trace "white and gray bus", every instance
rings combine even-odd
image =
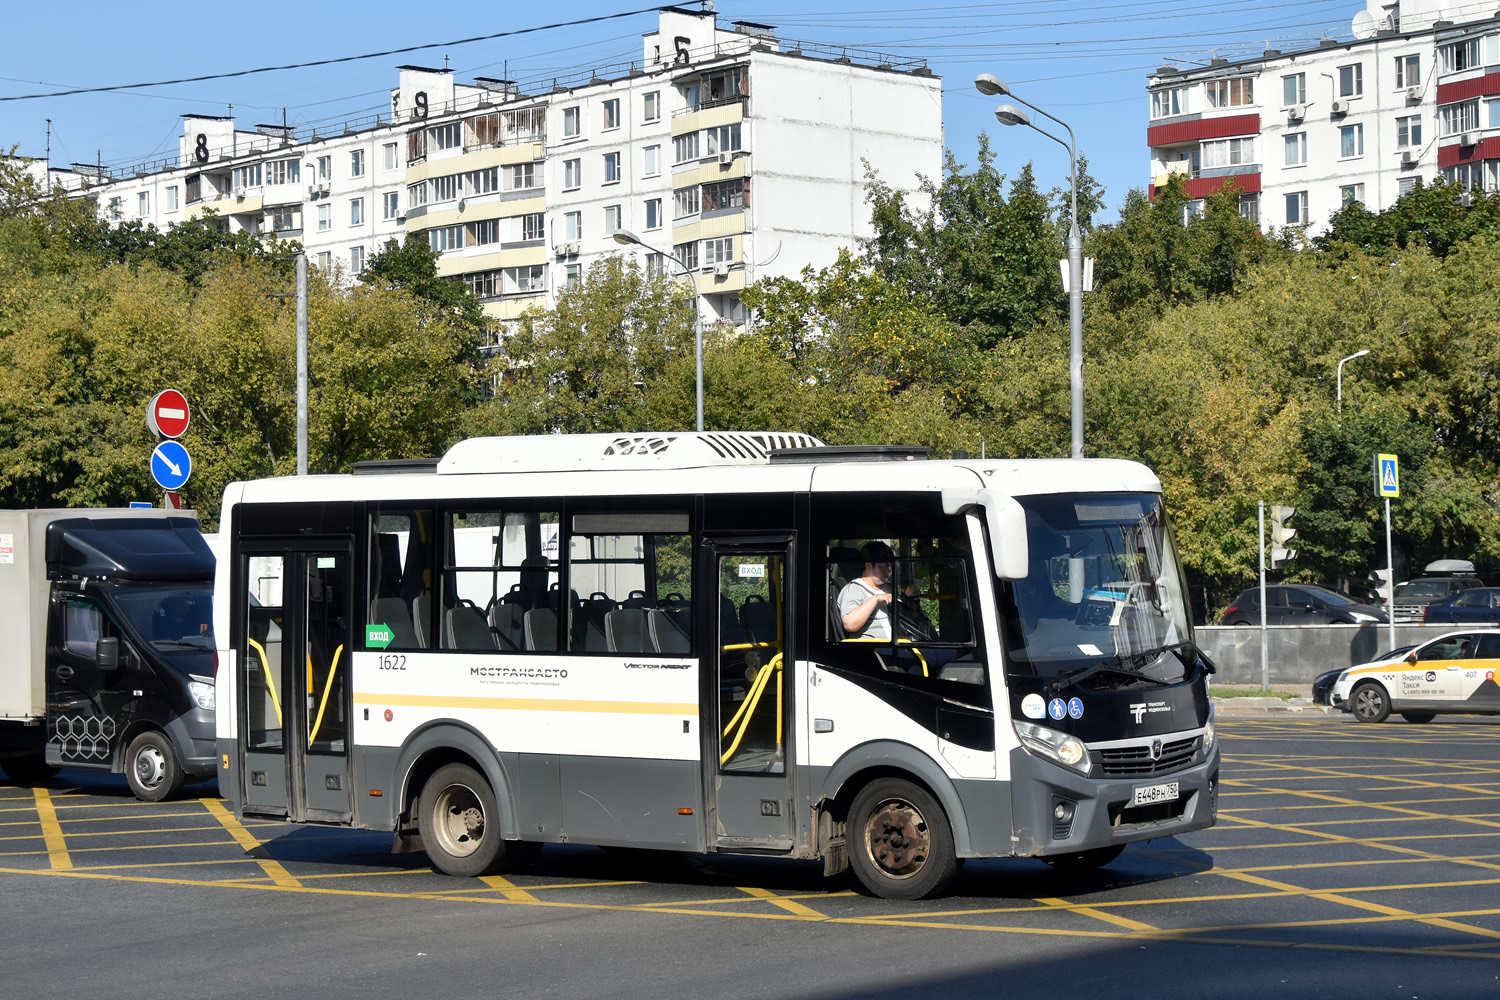
[[[1113,460],[926,460],[924,451],[891,447],[832,448],[802,434],[714,432],[470,439],[437,460],[367,464],[350,474],[232,483],[220,515],[229,553],[217,566],[219,788],[239,816],[394,831],[398,849],[425,849],[439,871],[472,876],[523,866],[543,843],[568,843],[822,859],[829,874],[848,868],[876,895],[917,899],[945,890],[962,858],[1034,856],[1061,867],[1109,863],[1128,842],[1198,830],[1215,822],[1219,760],[1205,677],[1213,667],[1192,643],[1188,599],[1156,476],[1139,464]]]

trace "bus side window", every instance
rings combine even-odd
[[[573,516],[568,547],[568,580],[571,593],[567,631],[567,648],[574,653],[634,653],[684,657],[692,652],[692,549],[688,512],[642,512],[579,513]]]
[[[369,647],[406,650],[430,648],[434,627],[431,621],[432,561],[432,510],[388,507],[371,514],[368,593],[366,625],[385,625],[390,631],[390,645]]]

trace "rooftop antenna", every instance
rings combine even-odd
[[[46,172],[47,184],[50,194],[50,189],[52,185],[52,177],[50,167],[50,132],[51,118],[45,119],[46,125],[45,155],[44,163]]]
[[[1360,10],[1353,17],[1351,27],[1352,32],[1356,39],[1364,40],[1372,37],[1376,34],[1378,27],[1375,17],[1367,10]]]

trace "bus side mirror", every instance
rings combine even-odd
[[[944,514],[956,515],[977,505],[983,510],[989,534],[992,561],[996,576],[1001,579],[1018,580],[1026,578],[1030,572],[1029,551],[1025,511],[1014,498],[987,490],[947,489],[942,491]]]
[[[115,637],[100,638],[96,643],[95,658],[98,668],[104,671],[113,671],[118,669],[120,660],[119,639]]]

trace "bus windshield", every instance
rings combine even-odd
[[[1026,511],[1030,569],[1027,578],[999,583],[999,602],[1005,625],[1008,674],[1052,682],[1082,680],[1085,670],[1093,687],[1173,682],[1186,678],[1191,656],[1172,654],[1176,644],[1190,640],[1187,592],[1160,496],[1152,494],[1072,494],[1016,498]]]

